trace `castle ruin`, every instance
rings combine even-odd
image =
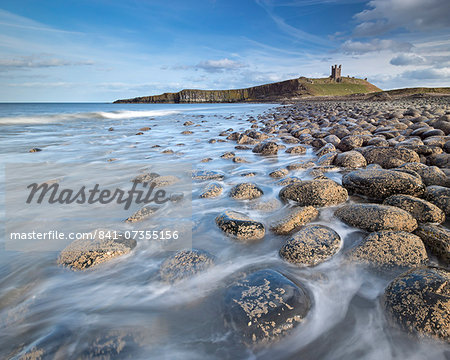
[[[335,65],[331,67],[331,77],[330,75],[331,80],[336,82],[340,82],[342,81],[341,72],[341,66],[343,65]]]

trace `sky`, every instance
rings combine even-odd
[[[2,0],[0,4],[0,102],[109,102],[117,99],[179,91],[186,88],[205,89],[219,89],[240,88],[299,77],[329,77],[331,64],[342,64],[342,75],[365,78],[382,89],[421,86],[450,86],[450,0],[137,0]]]

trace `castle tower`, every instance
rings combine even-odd
[[[330,75],[331,80],[336,81],[334,82],[339,82],[342,80],[341,75],[341,73],[342,65],[335,65],[331,67],[331,77]]]

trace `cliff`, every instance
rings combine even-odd
[[[242,89],[224,90],[204,90],[186,89],[176,93],[166,93],[159,95],[139,97],[130,99],[117,100],[113,103],[222,103],[245,102],[269,102],[294,99],[306,96],[322,96],[343,95],[381,91],[380,89],[365,80],[350,78],[342,78],[342,81],[337,83],[328,78],[320,79],[309,79],[303,77],[294,79]]]

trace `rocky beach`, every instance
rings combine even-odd
[[[326,358],[447,359],[450,336],[450,232],[446,218],[450,211],[449,168],[450,146],[450,102],[448,96],[412,96],[388,100],[308,100],[282,105],[210,105],[198,108],[171,109],[149,117],[139,109],[102,112],[102,119],[92,123],[92,112],[85,113],[84,134],[78,134],[78,139],[61,141],[52,122],[21,124],[22,133],[16,130],[25,117],[3,124],[4,139],[17,139],[9,154],[24,161],[86,161],[110,164],[159,161],[192,164],[192,247],[170,252],[147,241],[126,239],[122,235],[113,240],[74,241],[59,252],[2,254],[0,325],[5,335],[0,344],[3,356],[20,359],[70,358],[89,359],[148,358],[163,353],[168,358]],[[130,224],[149,229],[159,222],[157,206],[130,209],[128,218],[110,226],[122,232]],[[177,182],[177,176],[148,173],[128,175],[167,186]],[[61,126],[63,135],[73,133],[79,124],[69,120]],[[91,230],[104,226],[92,221]]]

